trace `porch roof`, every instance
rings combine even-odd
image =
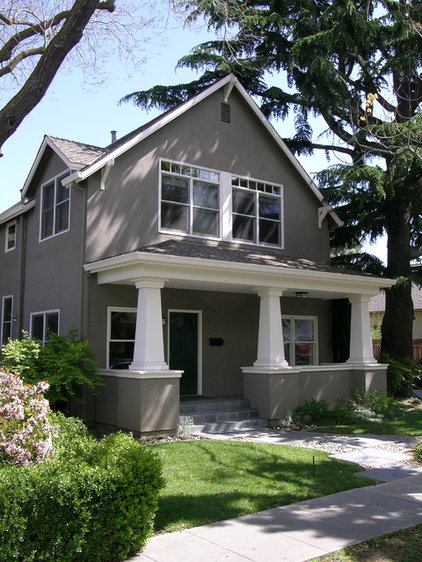
[[[354,294],[364,294],[372,296],[378,293],[381,288],[390,287],[395,284],[393,280],[333,267],[306,259],[292,258],[264,248],[238,248],[226,245],[174,240],[168,240],[161,243],[144,247],[138,250],[85,264],[85,271],[98,274],[98,283],[135,284],[137,280],[148,278],[159,278],[165,280],[165,287],[202,290],[245,292],[254,292],[257,287],[272,287],[281,289],[286,296],[295,296],[296,291],[307,291],[309,297],[324,298],[341,298]]]

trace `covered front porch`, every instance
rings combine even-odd
[[[370,299],[379,289],[394,284],[391,280],[344,273],[301,260],[294,261],[274,256],[212,247],[207,251],[201,248],[202,256],[192,255],[200,244],[180,243],[176,253],[174,243],[149,248],[86,265],[86,271],[97,274],[97,285],[116,285],[136,287],[137,297],[133,358],[127,371],[109,369],[102,370],[105,385],[96,405],[96,420],[140,432],[173,432],[177,429],[179,410],[180,382],[184,369],[174,362],[174,353],[170,352],[170,324],[176,311],[197,315],[198,347],[197,351],[198,379],[196,394],[209,395],[227,394],[229,389],[244,396],[261,416],[269,420],[280,419],[307,399],[325,399],[332,403],[351,394],[353,390],[367,391],[386,390],[386,367],[377,363],[373,356],[368,304]],[[327,350],[331,327],[322,314],[316,316],[312,310],[328,308],[332,300],[348,298],[351,304],[350,352],[346,363],[331,363],[332,358]],[[319,337],[301,343],[308,363],[301,365],[294,351],[298,344],[285,332],[296,319],[300,322],[309,317],[317,317]],[[213,373],[219,371],[218,376],[206,375],[212,367]]]

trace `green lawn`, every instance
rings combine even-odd
[[[184,441],[164,444],[151,445],[163,461],[163,473],[166,484],[160,495],[155,524],[156,530],[169,532],[235,517],[316,497],[323,496],[347,489],[371,485],[371,480],[355,476],[354,472],[359,470],[358,466],[328,458],[327,453],[299,448],[254,443],[219,441]]]
[[[366,433],[382,435],[422,436],[422,405],[420,402],[412,405],[404,405],[402,410],[403,414],[395,420],[385,420],[378,422],[363,421],[349,425],[338,425],[319,427],[314,431],[337,434],[362,434]]]

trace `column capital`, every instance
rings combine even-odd
[[[362,294],[358,294],[356,295],[351,295],[347,298],[351,304],[368,303],[374,295]]]
[[[166,281],[166,279],[147,277],[143,277],[141,278],[135,279],[134,283],[136,288],[138,289],[147,288],[160,289],[164,288]]]
[[[260,297],[281,297],[283,294],[284,289],[282,288],[270,287],[253,287],[253,289],[257,294]]]

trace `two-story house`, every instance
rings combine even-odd
[[[322,195],[236,78],[230,75],[202,93],[103,148],[45,136],[22,191],[22,201],[0,215],[2,241],[0,290],[2,341],[19,335],[23,328],[42,341],[49,329],[64,334],[74,328],[91,342],[105,382],[98,397],[87,399],[84,417],[141,432],[176,429],[180,396],[245,396],[267,420],[280,418],[305,400],[314,398],[334,401],[356,390],[385,390],[385,368],[373,359],[368,303],[381,287],[390,287],[394,281],[329,268],[329,230],[342,223],[333,209],[324,202]],[[346,298],[351,302],[350,357],[346,363],[333,364],[332,301]]]

